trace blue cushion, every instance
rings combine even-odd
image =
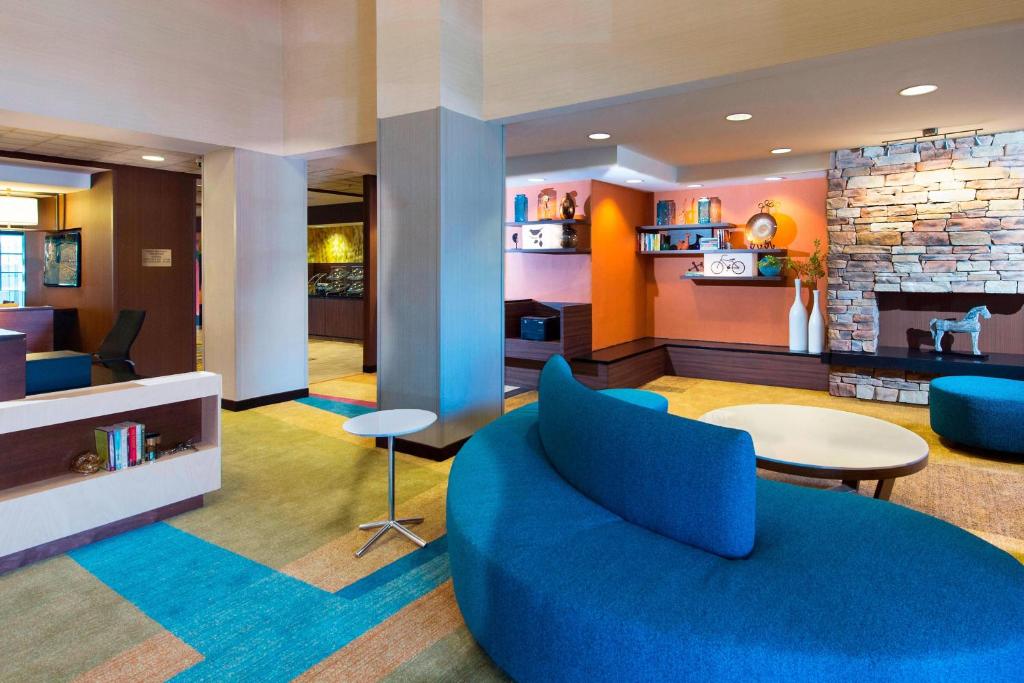
[[[668,399],[657,393],[650,391],[628,388],[614,388],[601,390],[600,393],[644,407],[662,412],[667,412],[669,405]]]
[[[31,353],[26,355],[26,394],[29,395],[91,386],[92,359],[89,354],[67,351]]]
[[[968,376],[949,376],[932,379],[929,398],[931,427],[937,434],[964,445],[1018,454],[1024,453],[1024,382],[1008,379]]]
[[[757,542],[744,561],[730,561],[631,524],[577,491],[556,473],[545,456],[535,404],[510,413],[477,432],[453,460],[447,496],[447,526],[450,563],[456,597],[469,630],[497,664],[518,681],[737,680],[833,680],[848,671],[865,680],[1019,680],[1024,653],[1024,569],[1012,556],[943,521],[883,501],[762,480],[757,482]],[[564,428],[572,433],[581,422],[569,422]]]
[[[539,391],[539,426],[545,452],[559,474],[591,499],[630,522],[663,535],[725,557],[738,558],[749,554],[754,542],[756,460],[750,435],[742,431],[724,428],[650,410],[588,389],[573,378],[568,363],[558,355],[548,361],[541,373]]]

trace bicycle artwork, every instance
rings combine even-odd
[[[709,270],[714,275],[721,275],[727,271],[737,275],[743,275],[746,271],[746,266],[744,262],[732,256],[723,256],[711,262]]]

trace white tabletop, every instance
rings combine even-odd
[[[900,468],[919,462],[928,456],[929,448],[924,439],[903,427],[878,419],[854,413],[823,408],[782,404],[749,404],[716,409],[703,415],[700,420],[712,424],[744,430],[751,434],[757,458],[812,468],[859,469],[877,469]]]
[[[394,409],[372,412],[349,419],[343,425],[344,429],[353,434],[361,436],[401,436],[421,431],[431,425],[437,420],[437,416],[432,412],[418,409]]]

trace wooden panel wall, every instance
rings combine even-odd
[[[194,275],[195,241],[194,231],[196,175],[122,166],[114,172],[114,259],[116,266],[114,277],[114,301],[117,309],[141,309],[146,311],[146,319],[132,352],[139,374],[151,376],[188,372],[195,369],[195,340],[194,317],[195,280]],[[141,249],[169,249],[172,253],[172,267],[142,267]]]
[[[983,305],[988,307],[992,316],[989,320],[981,320],[982,330],[979,340],[979,348],[984,353],[1020,353],[1024,346],[1024,294],[949,293],[901,293],[879,292],[878,297],[879,347],[930,348],[933,343],[928,324],[932,318],[961,318],[970,308]],[[971,353],[970,334],[950,334],[943,337],[944,348],[966,353]]]
[[[376,372],[377,367],[378,327],[377,313],[378,233],[377,175],[363,175],[363,196],[364,265],[363,352],[363,372]]]
[[[668,346],[668,355],[671,374],[678,376],[786,387],[812,389],[827,391],[829,366],[821,362],[820,357],[778,354],[744,353],[735,351],[676,347]]]
[[[26,387],[26,335],[17,332],[0,329],[0,401],[14,400],[24,398]]]

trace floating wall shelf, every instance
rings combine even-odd
[[[729,223],[700,223],[696,224],[675,224],[667,225],[637,226],[637,230],[641,232],[657,232],[675,230],[679,231],[690,230],[700,230],[721,229],[729,231],[740,229],[735,224]]]
[[[767,284],[770,283],[780,283],[785,281],[784,276],[722,276],[687,273],[685,279],[700,283],[701,282],[715,282],[719,283],[732,282],[739,282],[744,284],[759,283]]]
[[[590,225],[589,220],[583,219],[546,219],[540,220],[519,222],[511,221],[505,223],[506,227],[518,227],[540,225]]]
[[[688,249],[686,250],[674,250],[638,251],[639,254],[646,256],[663,257],[690,257],[714,253],[749,253],[760,254],[783,255],[787,254],[787,249],[728,249],[708,250]]]
[[[532,249],[524,248],[517,248],[515,249],[505,249],[505,253],[530,254],[591,254],[591,249],[571,248]]]

